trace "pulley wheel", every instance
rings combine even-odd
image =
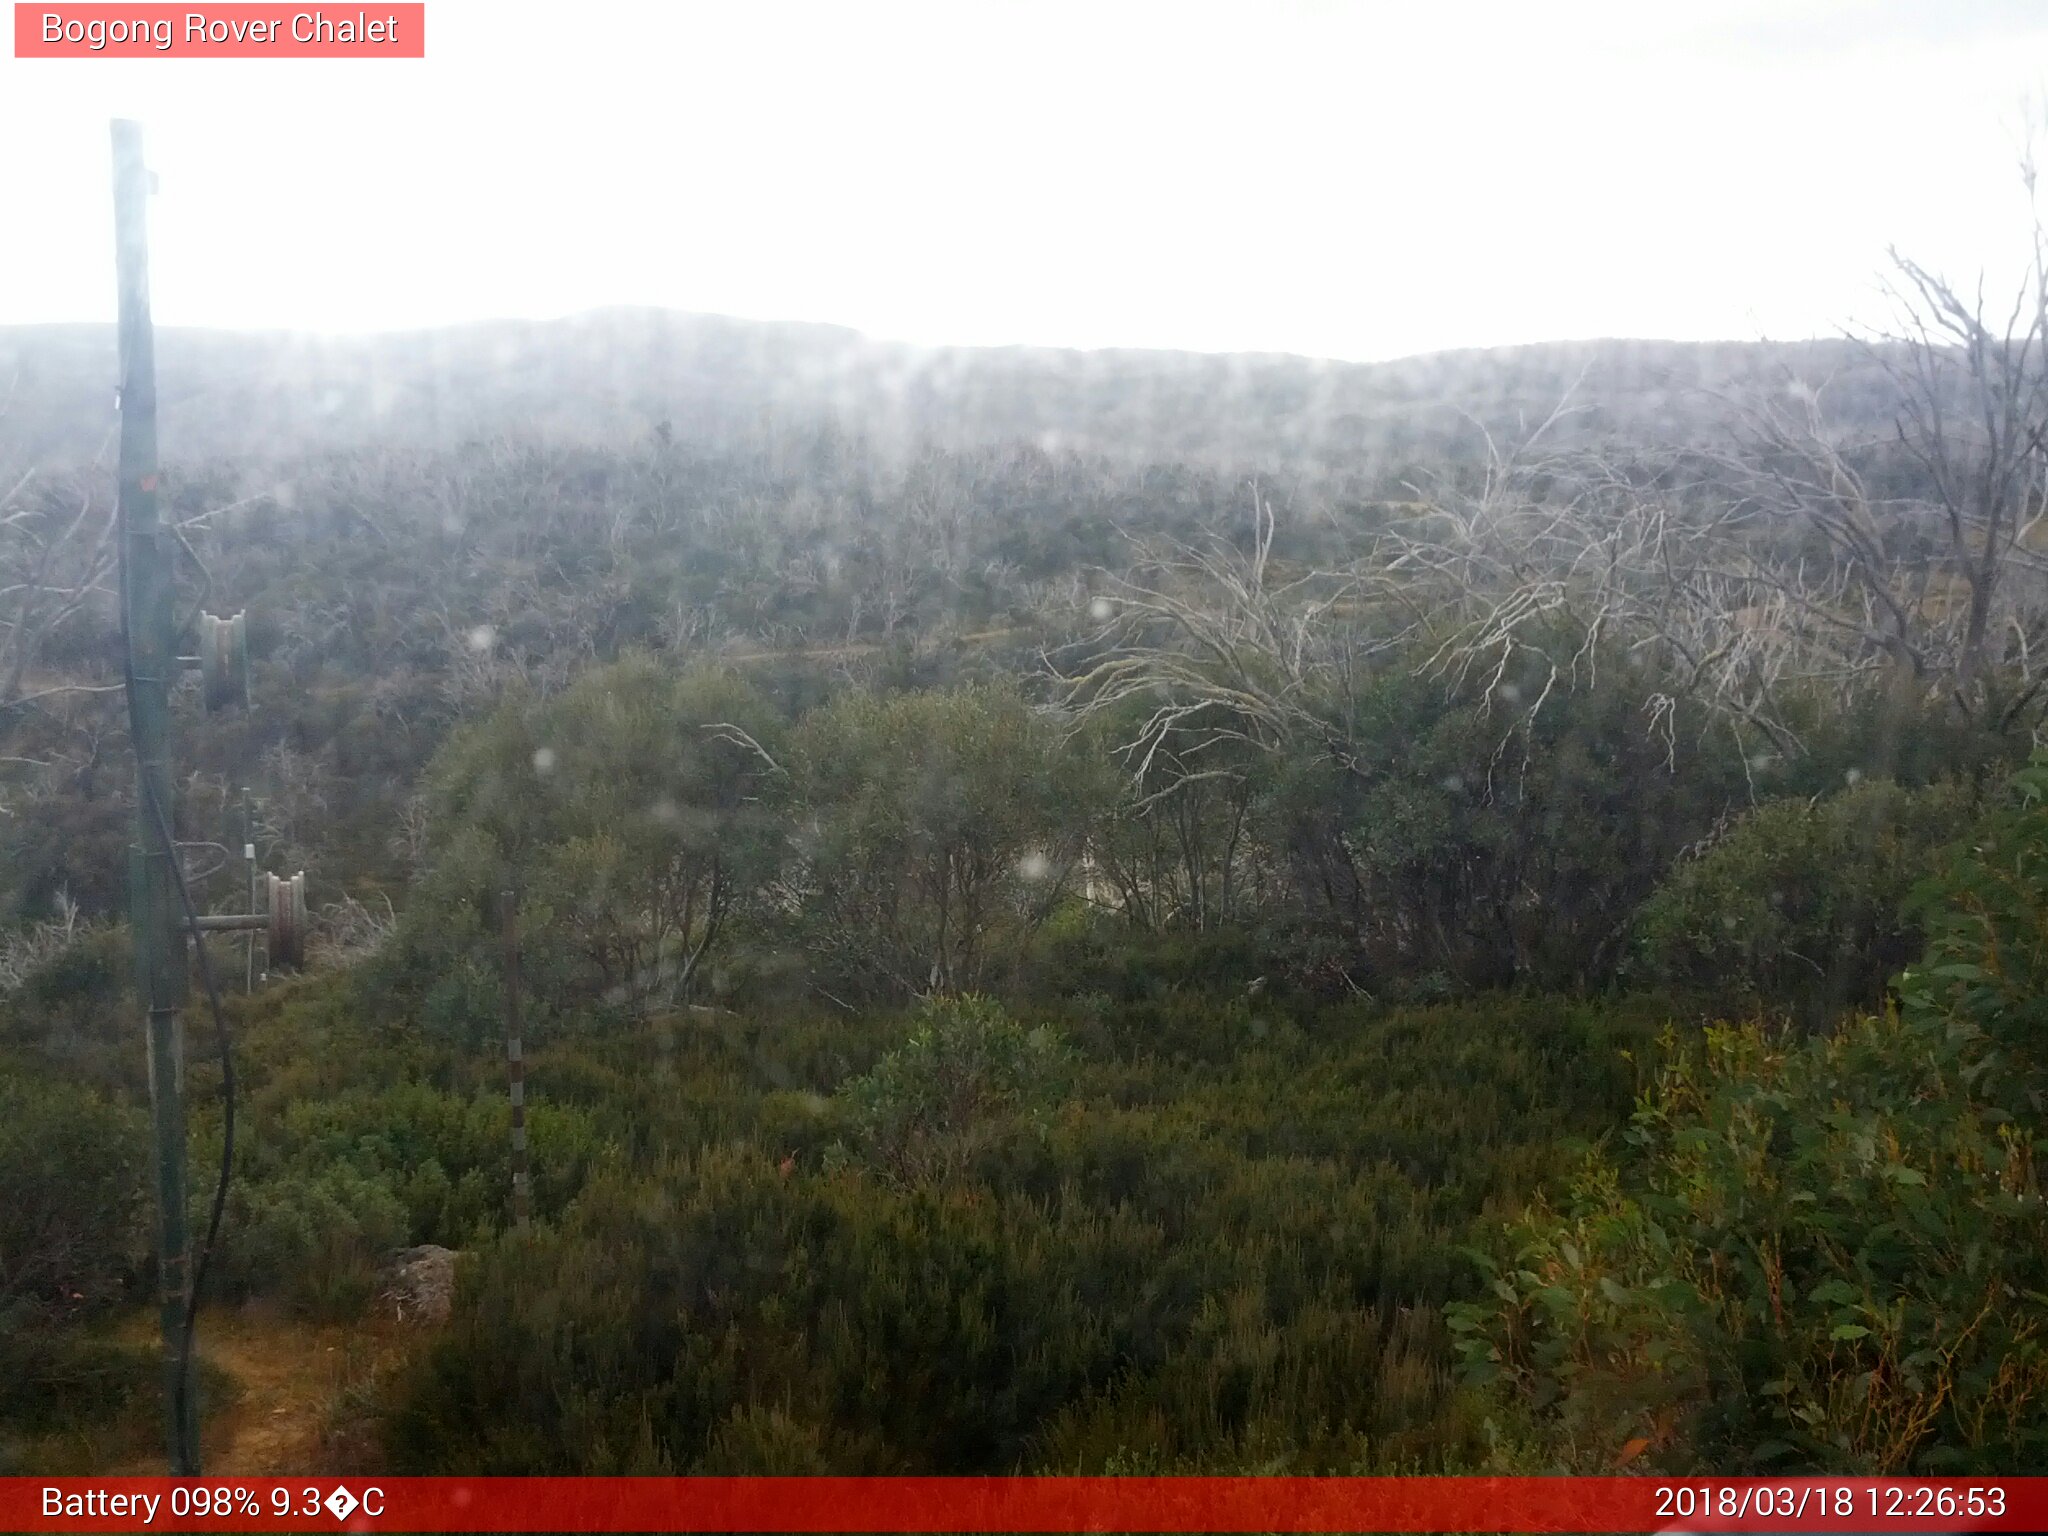
[[[250,685],[245,613],[238,613],[229,618],[203,613],[199,620],[199,656],[205,706],[209,712],[230,707],[249,707]]]
[[[266,875],[268,906],[267,946],[270,967],[280,970],[297,970],[305,964],[308,921],[305,894],[305,874],[300,872],[287,879],[272,875]]]

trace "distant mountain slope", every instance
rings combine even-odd
[[[708,444],[754,441],[767,423],[802,428],[826,423],[885,445],[966,447],[1025,437],[1124,457],[1215,464],[1341,468],[1477,446],[1474,422],[1511,439],[1545,417],[1576,381],[1579,411],[1563,429],[1568,437],[1695,436],[1713,416],[1701,391],[1770,388],[1788,366],[1811,378],[1835,376],[1838,406],[1858,414],[1882,399],[1875,368],[1844,342],[1779,344],[1604,341],[1444,353],[1364,366],[1288,356],[1031,349],[927,349],[869,339],[847,329],[637,310],[606,310],[547,322],[495,322],[363,337],[163,329],[158,339],[164,453],[167,461],[223,455],[262,458],[373,441],[426,445],[507,431],[586,439],[642,434],[665,420],[681,439]],[[0,327],[0,393],[9,458],[51,463],[96,453],[114,425],[115,350],[111,326]]]

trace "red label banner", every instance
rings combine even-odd
[[[2048,1478],[1945,1480],[1854,1479],[1053,1477],[981,1478],[366,1478],[0,1479],[0,1529],[12,1531],[643,1532],[1892,1532],[2037,1531],[2048,1529]]]
[[[14,54],[24,58],[425,58],[425,3],[373,3],[351,7],[234,3],[192,5],[35,3],[19,0],[14,4]]]

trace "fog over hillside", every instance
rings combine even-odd
[[[24,5],[0,70],[0,782],[0,1530],[57,1529],[121,1486],[217,1523],[440,1529],[701,1528],[707,1476],[736,1528],[1573,1529],[1597,1479],[1603,1529],[1876,1527],[1908,1491],[1942,1529],[2047,1529],[2048,1351],[2048,0],[1448,0],[743,0],[431,0],[309,53],[259,6]]]
[[[831,425],[885,449],[923,444],[959,449],[1023,440],[1135,460],[1316,471],[1471,452],[1484,446],[1478,428],[1506,442],[1520,438],[1568,398],[1574,411],[1557,429],[1565,440],[1682,440],[1712,429],[1715,394],[1781,388],[1790,374],[1828,385],[1834,408],[1853,417],[1881,412],[1878,370],[1851,342],[1721,343],[1603,340],[1432,354],[1366,365],[1284,355],[1017,348],[925,348],[871,339],[841,327],[609,308],[551,321],[505,321],[369,336],[165,329],[157,336],[164,454],[169,461],[220,456],[261,459],[317,448],[381,443],[428,445],[499,433],[590,442],[640,436],[664,421],[679,438],[706,446],[756,440],[763,432]],[[20,457],[51,464],[97,454],[115,424],[113,329],[107,325],[0,327],[0,429]]]

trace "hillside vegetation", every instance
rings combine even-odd
[[[179,830],[202,901],[237,909],[245,839],[269,869],[306,870],[320,911],[312,969],[230,998],[242,1125],[209,1302],[368,1332],[389,1255],[428,1242],[462,1251],[455,1315],[332,1404],[329,1461],[422,1472],[2026,1470],[2046,1452],[2040,1022],[2048,948],[2048,770],[2039,758],[2048,575],[2037,549],[2048,403],[2038,349],[1967,326],[1957,345],[1552,348],[1368,366],[1144,355],[913,353],[823,329],[615,314],[351,343],[167,334],[164,497],[191,606],[250,613],[254,711],[179,710]],[[156,1377],[128,1319],[148,1290],[145,1087],[122,917],[132,792],[113,622],[103,334],[60,329],[0,335],[0,378],[17,377],[0,481],[0,1287],[0,1469],[120,1462]],[[533,1166],[532,1224],[512,1224],[503,1048],[506,931],[519,944]],[[221,1074],[202,1012],[190,1019],[193,1167],[219,1158]]]

